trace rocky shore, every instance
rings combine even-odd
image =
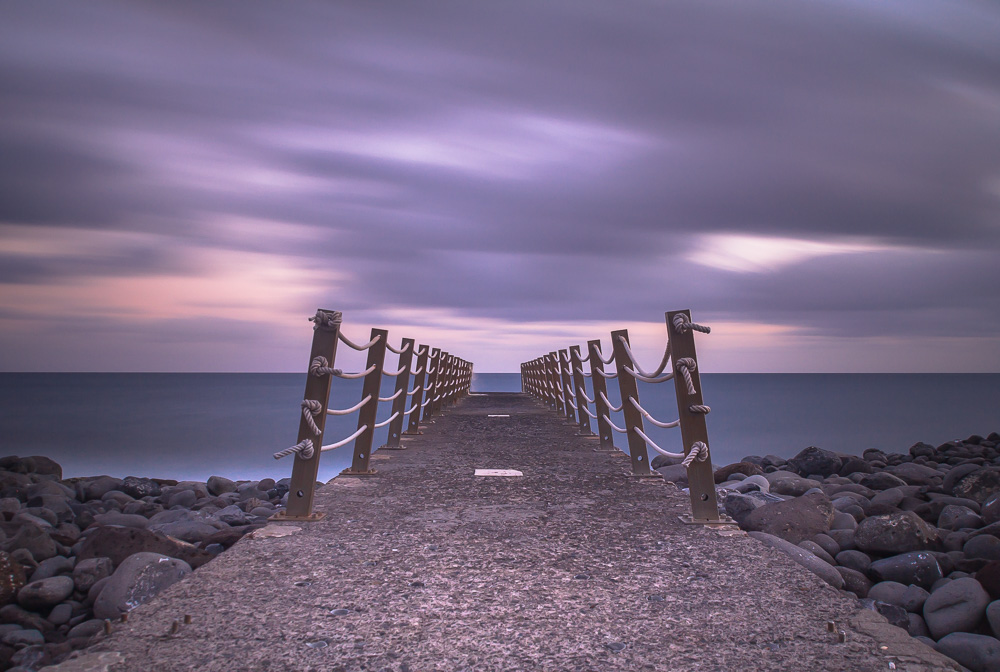
[[[234,481],[215,475],[205,482],[129,477],[122,479],[106,476],[63,479],[61,466],[47,457],[0,457],[0,646],[0,669],[22,672],[57,663],[103,634],[108,622],[119,620],[131,609],[208,562],[245,535],[259,527],[287,501],[288,480]]]
[[[1000,434],[994,433],[936,446],[917,442],[905,455],[868,449],[860,457],[809,447],[792,458],[750,456],[714,471],[721,508],[755,539],[781,550],[838,589],[849,591],[891,622],[974,672],[1000,672]],[[687,477],[683,467],[659,457],[651,464],[668,480],[683,486]]]

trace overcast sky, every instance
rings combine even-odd
[[[343,310],[345,334],[362,341],[374,325],[474,360],[478,371],[517,371],[520,361],[627,327],[647,369],[656,366],[665,337],[663,312],[687,307],[714,332],[697,341],[704,371],[1000,371],[1000,4],[990,1],[612,1],[152,3],[7,1],[0,10],[0,370],[303,371],[312,333],[306,318],[319,307]]]

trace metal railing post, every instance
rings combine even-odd
[[[547,355],[547,360],[550,385],[552,390],[554,406],[559,415],[563,413],[563,399],[560,395],[561,382],[558,369],[558,352],[552,351]]]
[[[392,405],[391,413],[396,415],[389,425],[389,431],[386,443],[380,449],[400,450],[406,448],[400,442],[406,407],[408,398],[406,394],[409,390],[410,374],[414,343],[414,339],[402,339],[398,365],[400,372],[397,376],[394,392],[395,398]]]
[[[666,321],[670,342],[672,362],[675,372],[674,377],[684,455],[688,454],[695,443],[702,443],[708,452],[708,438],[705,413],[691,409],[703,406],[702,388],[697,367],[697,359],[693,331],[675,328],[674,317],[681,314],[685,323],[692,322],[689,310],[666,312]],[[688,468],[689,489],[691,500],[693,522],[711,522],[720,520],[710,453],[704,461],[695,459]],[[685,367],[690,374],[694,390],[693,395],[689,390],[685,376],[678,370],[679,362],[686,359],[693,360],[694,366]]]
[[[369,468],[370,455],[372,446],[379,403],[378,402],[387,344],[388,331],[379,329],[371,329],[371,339],[379,338],[368,350],[366,369],[375,368],[364,377],[363,390],[361,394],[362,399],[370,395],[372,399],[359,410],[357,429],[367,428],[355,439],[352,466],[340,473],[347,475],[367,475],[374,474],[375,470]]]
[[[317,310],[317,319],[322,313],[327,319],[318,321],[315,326],[303,399],[307,401],[318,401],[323,411],[313,417],[320,434],[314,434],[304,414],[300,415],[297,444],[307,439],[313,443],[313,452],[311,458],[304,458],[297,453],[294,457],[289,494],[285,511],[276,515],[276,519],[304,521],[320,520],[326,513],[312,513],[314,493],[323,439],[332,378],[330,374],[312,375],[312,362],[319,357],[325,359],[329,368],[334,366],[342,316],[339,311],[327,310]]]
[[[606,381],[601,374],[604,370],[601,357],[600,340],[592,340],[588,342],[589,360],[591,365],[592,381],[600,442],[601,449],[615,450],[612,435],[612,431],[605,417],[609,417],[609,409],[604,400],[606,393]]]
[[[427,394],[424,402],[426,405],[423,411],[422,418],[425,423],[432,414],[434,405],[433,401],[438,389],[438,382],[441,357],[441,352],[439,348],[432,349],[428,364],[428,382],[426,390]]]
[[[627,330],[619,330],[611,333],[619,384],[620,394],[633,476],[647,476],[651,475],[646,442],[635,430],[644,431],[642,414],[631,401],[640,402],[635,378],[628,372],[627,368],[631,361],[626,351],[625,345],[629,344],[628,334]]]
[[[588,402],[585,397],[586,392],[585,377],[582,370],[582,364],[579,345],[574,345],[570,347],[570,353],[572,372],[576,397],[579,432],[581,434],[589,436],[593,435],[590,424],[590,418],[586,411]]]
[[[413,395],[410,395],[410,405],[411,411],[409,417],[407,430],[404,434],[409,436],[422,434],[419,430],[419,425],[421,414],[421,405],[423,398],[423,389],[428,361],[429,346],[423,345],[418,348],[417,355],[417,364],[414,377],[413,385],[415,390]]]
[[[570,393],[572,388],[571,379],[570,363],[568,350],[564,349],[558,351],[558,358],[563,395],[565,403],[564,408],[566,419],[573,423],[574,417],[574,410],[571,401],[573,397]]]

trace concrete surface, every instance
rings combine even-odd
[[[661,480],[633,479],[625,455],[593,452],[596,440],[575,436],[575,429],[525,395],[492,394],[467,397],[406,443],[406,451],[382,451],[372,457],[379,474],[365,478],[337,478],[318,492],[315,508],[328,514],[323,522],[271,524],[129,614],[129,618],[76,659],[47,669],[51,672],[170,670],[280,671],[637,670],[959,670],[957,666],[811,574],[790,559],[738,532],[726,534],[680,523],[678,515],[689,511],[687,496]],[[476,469],[518,469],[524,476],[473,476]]]

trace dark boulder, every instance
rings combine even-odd
[[[925,602],[929,595],[928,591],[915,585],[907,585],[894,581],[882,581],[871,586],[868,596],[876,600],[899,606],[912,613],[920,613]]]
[[[959,578],[939,588],[928,597],[923,608],[923,615],[933,639],[939,639],[953,632],[970,632],[975,630],[984,617],[990,598],[979,582],[972,578]]]
[[[161,489],[160,485],[151,479],[131,476],[127,476],[121,483],[120,490],[124,493],[135,499],[140,499],[147,496],[154,497],[161,495]]]
[[[764,473],[763,469],[754,464],[746,462],[740,462],[721,467],[714,472],[714,479],[716,484],[722,483],[728,480],[732,474],[741,473],[745,476],[760,475]]]
[[[84,539],[77,553],[78,562],[86,559],[102,557],[110,558],[117,567],[128,556],[141,552],[149,552],[158,553],[183,560],[193,568],[197,568],[211,560],[214,556],[189,544],[174,540],[146,529],[115,527],[98,527]]]
[[[838,472],[840,476],[848,476],[851,474],[869,474],[874,472],[874,467],[867,461],[861,458],[855,457],[849,457],[843,461],[841,468]]]
[[[928,588],[944,575],[937,559],[933,553],[924,551],[915,551],[893,556],[872,562],[867,573],[874,580],[882,582],[888,581],[900,583],[906,585],[912,584]]]
[[[24,570],[20,563],[13,560],[7,552],[0,551],[0,607],[9,604],[15,600],[17,593],[27,582]]]
[[[855,594],[859,598],[863,598],[867,597],[872,584],[870,580],[862,573],[853,569],[841,566],[838,566],[834,568],[840,574],[844,581],[844,589]]]
[[[840,589],[844,588],[844,580],[836,569],[813,554],[783,539],[766,533],[751,531],[750,536],[773,548],[786,554],[793,560],[815,574],[835,588]]]
[[[796,472],[802,476],[819,475],[825,478],[837,474],[843,465],[841,458],[834,452],[812,446],[804,449],[788,461],[788,465]]]
[[[118,619],[121,615],[146,602],[162,590],[190,574],[192,570],[188,564],[180,560],[156,553],[143,552],[129,556],[119,566],[101,591],[94,604],[94,614],[96,618],[111,619]]]
[[[888,554],[897,554],[923,550],[936,550],[940,544],[940,539],[936,528],[929,525],[913,512],[903,512],[899,513],[870,517],[862,521],[855,532],[855,540],[859,549],[864,551]]]
[[[833,519],[834,509],[828,497],[820,492],[784,501],[768,503],[750,512],[744,520],[743,529],[762,532],[776,536],[792,543],[797,544],[818,534],[828,532]]]
[[[882,471],[866,475],[858,483],[873,490],[880,491],[907,485],[906,481],[890,473]]]
[[[964,477],[956,483],[952,490],[954,496],[972,499],[981,504],[985,502],[996,493],[1000,492],[1000,470],[993,468],[981,468]]]
[[[1000,672],[1000,640],[989,636],[963,632],[954,632],[937,642],[936,649],[941,653],[953,659],[972,672]]]

